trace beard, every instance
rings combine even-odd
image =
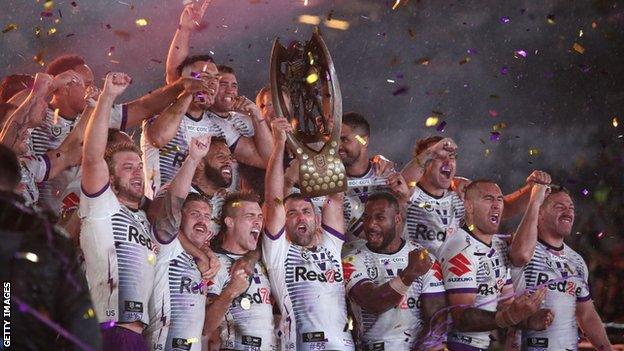
[[[215,184],[218,188],[219,187],[223,188],[231,186],[232,178],[226,179],[223,175],[220,169],[215,168],[207,164],[204,169],[204,173],[208,180]]]
[[[145,194],[142,187],[140,191],[138,191],[129,186],[127,186],[122,183],[120,178],[115,177],[113,181],[113,186],[117,193],[117,197],[123,197],[131,201],[136,202],[140,202]]]
[[[357,152],[357,154],[350,154],[350,153],[345,151],[345,156],[341,160],[344,165],[347,166],[347,167],[352,165],[359,159],[361,152]]]

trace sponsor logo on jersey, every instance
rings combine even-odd
[[[255,292],[248,292],[241,296],[241,298],[248,298],[252,304],[272,304],[272,299],[270,293],[270,289],[266,287],[257,288]],[[232,307],[236,307],[236,306],[241,303],[235,300],[232,303]]]
[[[62,131],[62,130],[60,126],[52,126],[51,128],[51,132],[54,137],[59,137]]]
[[[183,292],[194,294],[203,294],[206,290],[202,288],[206,285],[201,282],[197,282],[192,280],[190,277],[182,276],[180,280],[180,284],[179,291],[180,294],[185,293]]]
[[[571,296],[580,296],[582,292],[582,288],[578,286],[575,282],[570,281],[566,280],[555,282],[549,283],[546,285],[549,290],[561,292],[567,294]],[[548,274],[543,273],[539,273],[537,279],[537,283],[538,285],[546,283],[550,281]]]
[[[441,281],[443,278],[440,264],[436,260],[432,266],[431,269],[434,273],[433,274],[435,278]]]
[[[461,253],[459,253],[449,260],[449,264],[451,264],[449,271],[459,277],[460,277],[467,273],[471,272],[471,262]]]
[[[295,282],[302,281],[314,281],[331,283],[343,281],[343,276],[339,271],[332,268],[321,273],[312,270],[308,270],[306,267],[300,266],[295,266]]]
[[[151,239],[147,237],[141,233],[139,231],[136,227],[132,226],[128,226],[128,234],[127,241],[136,243],[146,247],[151,251],[153,247]]]
[[[174,349],[183,350],[191,350],[192,344],[192,342],[190,342],[186,339],[180,338],[173,338],[172,341],[172,346]]]
[[[414,235],[413,239],[417,241],[422,240],[433,241],[437,241],[444,242],[446,238],[446,231],[437,231],[430,229],[425,225],[421,224],[417,224],[415,228]]]
[[[355,270],[355,267],[350,263],[345,260],[343,260],[343,271],[345,279],[348,281],[351,279],[351,276]]]

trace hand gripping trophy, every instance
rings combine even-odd
[[[347,187],[345,168],[338,155],[341,129],[342,111],[342,98],[336,72],[328,50],[316,27],[311,39],[304,44],[295,41],[286,48],[279,43],[279,39],[275,39],[272,50],[270,65],[270,81],[273,105],[277,116],[287,118],[293,126],[294,132],[287,135],[287,145],[299,161],[299,183],[303,196],[314,197],[345,191]]]

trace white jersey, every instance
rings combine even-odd
[[[538,241],[534,254],[530,262],[523,267],[512,267],[512,279],[516,291],[532,290],[541,285],[545,285],[548,289],[542,308],[550,309],[556,317],[546,331],[522,331],[522,350],[578,350],[578,328],[576,318],[576,306],[578,302],[585,302],[591,299],[588,283],[588,269],[582,257],[565,244],[559,248],[553,247],[546,243]]]
[[[360,346],[364,350],[378,350],[409,351],[415,347],[416,339],[421,331],[423,323],[421,304],[421,299],[436,296],[444,296],[445,292],[442,280],[442,275],[439,263],[435,261],[431,269],[423,276],[419,277],[411,284],[407,293],[398,305],[380,314],[370,312],[361,307],[351,299],[351,305],[357,324]],[[404,241],[399,251],[393,254],[384,254],[372,252],[366,245],[343,258],[343,268],[345,276],[347,292],[365,282],[372,282],[378,287],[399,276],[397,274],[407,267],[409,251],[422,248],[419,244]]]
[[[417,242],[432,252],[439,256],[439,250],[443,243],[451,237],[464,224],[464,205],[462,200],[455,192],[447,191],[439,198],[428,193],[419,186],[416,186],[408,204],[406,226],[406,239]]]
[[[345,236],[324,224],[321,243],[314,250],[295,245],[286,238],[284,228],[274,235],[267,232],[263,235],[263,259],[268,270],[271,283],[272,291],[281,310],[281,321],[279,329],[282,350],[304,351],[319,350],[354,350],[354,344],[348,328],[343,271],[341,261],[341,249]]]
[[[85,260],[86,276],[98,320],[102,323],[107,322],[128,323],[138,321],[148,325],[148,301],[153,289],[156,244],[145,214],[142,210],[132,211],[120,203],[108,184],[103,189],[95,194],[87,194],[81,192],[79,214],[82,221],[80,235],[80,244]]]
[[[279,349],[278,340],[274,324],[273,309],[274,300],[271,294],[269,281],[266,269],[262,262],[258,262],[254,268],[254,273],[250,280],[250,285],[246,292],[232,301],[232,305],[226,312],[220,328],[221,350],[249,351],[275,351]],[[231,253],[223,250],[215,251],[221,263],[220,269],[216,276],[208,283],[208,298],[218,296],[230,280],[230,268],[234,262],[243,256]],[[244,300],[248,301],[250,308],[242,307]]]
[[[235,149],[237,141],[241,136],[237,130],[224,119],[205,110],[199,118],[195,118],[187,113],[182,118],[174,138],[169,141],[163,148],[159,149],[153,146],[147,135],[147,130],[158,116],[143,122],[143,129],[141,137],[141,149],[143,153],[145,189],[145,196],[151,199],[165,183],[170,182],[177,173],[188,154],[188,148],[192,138],[207,134],[224,139],[231,150]]]
[[[239,134],[245,137],[253,137],[255,133],[253,123],[250,116],[237,112],[231,111],[233,112],[228,112],[228,117],[224,118],[227,121],[239,132]]]
[[[503,287],[507,284],[512,284],[508,279],[508,245],[502,236],[494,235],[489,246],[471,234],[467,228],[461,228],[441,247],[439,257],[442,269],[443,279],[447,294],[462,293],[472,293],[476,294],[474,307],[495,313]],[[462,344],[478,348],[487,349],[490,342],[489,332],[460,332],[452,329],[448,334],[448,341]]]
[[[171,243],[160,245],[157,257],[155,280],[153,293],[149,303],[150,324],[144,333],[151,349],[155,351],[171,350],[180,351],[200,351],[205,312],[206,294],[207,287],[202,281],[201,274],[196,265],[194,258],[184,250],[178,238],[175,238]]]
[[[48,106],[45,118],[42,125],[33,129],[29,140],[29,144],[34,154],[42,155],[51,150],[57,149],[67,137],[81,118],[79,113],[73,120],[64,118],[56,113]],[[39,185],[41,207],[48,208],[58,215],[63,209],[64,194],[69,195],[66,191],[69,184],[80,177],[79,166],[74,166],[63,171],[52,179],[40,183]],[[125,130],[127,119],[127,109],[126,105],[115,104],[112,108],[109,123],[110,128],[114,129]],[[80,188],[75,188],[71,193],[74,198],[79,198],[80,194]]]
[[[39,190],[36,184],[48,179],[50,168],[50,161],[47,155],[43,154],[44,155],[27,155],[19,157],[21,179],[19,187],[21,193],[25,201],[26,205],[36,205],[39,198]]]

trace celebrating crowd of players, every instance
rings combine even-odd
[[[189,55],[190,37],[207,8],[196,3],[185,6],[167,58],[166,85],[134,101],[119,104],[118,99],[132,81],[125,73],[107,73],[101,92],[86,61],[78,55],[63,55],[49,64],[45,73],[8,76],[1,82],[1,190],[21,194],[24,205],[56,214],[59,226],[78,246],[93,308],[83,303],[77,320],[59,324],[87,344],[111,350],[484,350],[506,329],[506,350],[576,350],[580,329],[597,350],[612,349],[590,296],[586,262],[563,241],[571,232],[575,214],[573,201],[567,190],[553,185],[547,172],[531,172],[524,187],[504,197],[496,182],[455,177],[457,146],[451,138],[431,137],[418,142],[410,162],[398,173],[384,156],[369,154],[371,131],[365,116],[352,112],[343,115],[339,154],[352,185],[347,192],[310,199],[299,194],[298,166],[284,144],[293,125],[273,113],[270,89],[262,89],[254,102],[238,94],[237,76],[231,67],[216,64],[209,55]],[[66,337],[43,339],[16,340],[27,348],[71,343]],[[498,234],[501,221],[518,216],[522,219],[512,235]],[[141,125],[140,149],[124,131]],[[101,332],[83,338],[90,319],[97,319]]]

